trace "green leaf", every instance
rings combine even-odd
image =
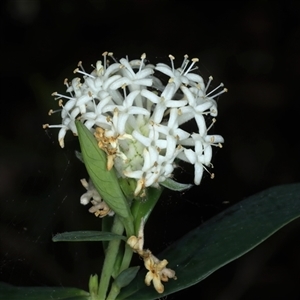
[[[57,299],[64,300],[89,300],[90,298],[89,293],[85,291],[79,289],[73,288],[49,287],[16,287],[0,282],[0,299],[15,300],[59,300]]]
[[[113,283],[113,285],[115,285],[120,289],[128,285],[135,277],[140,267],[138,266],[134,266],[136,267],[131,267],[124,270],[119,274]]]
[[[147,221],[158,200],[160,197],[163,190],[163,188],[156,188],[150,187],[146,189],[146,198],[144,199],[134,199],[133,202],[131,210],[134,219],[135,227],[135,233],[137,236],[140,226],[142,217],[144,220],[144,224]]]
[[[164,284],[166,291],[162,294],[157,294],[153,287],[146,287],[144,284],[145,271],[139,272],[137,276],[130,285],[123,289],[117,299],[141,299],[145,300],[156,299],[188,287],[197,283],[204,279],[218,269],[243,255],[261,243],[281,228],[300,216],[300,184],[290,184],[271,188],[246,199],[229,208],[189,233],[168,248],[157,257],[160,259],[167,259],[169,263],[168,267],[176,271],[177,280],[171,280]]]
[[[119,185],[117,177],[113,167],[111,170],[107,170],[107,158],[105,152],[98,147],[97,142],[95,138],[91,132],[86,128],[86,126],[79,121],[76,121],[76,125],[81,149],[81,153],[87,170],[90,177],[95,187],[101,196],[111,209],[119,215],[127,219],[130,215],[129,205]]]
[[[137,183],[136,179],[130,178],[119,178],[119,183],[122,190],[124,194],[127,198],[127,199],[131,201],[134,197],[134,192],[136,188]]]
[[[97,274],[93,275],[90,275],[89,284],[89,292],[92,297],[93,300],[93,296],[95,298],[98,292],[99,282],[99,278]]]
[[[191,184],[186,184],[177,182],[169,178],[168,178],[164,181],[159,184],[171,190],[176,191],[183,191],[189,189],[194,186]]]
[[[52,239],[53,242],[72,242],[93,241],[109,241],[117,239],[121,239],[125,241],[127,240],[124,236],[116,234],[111,232],[95,231],[73,231],[71,232],[67,232],[56,234]]]

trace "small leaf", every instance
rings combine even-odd
[[[281,228],[300,216],[300,184],[290,184],[271,188],[248,198],[234,205],[211,219],[207,222],[190,232],[157,256],[160,260],[166,258],[169,262],[168,267],[176,271],[177,280],[170,280],[165,284],[165,289],[164,293],[158,295],[154,288],[146,287],[144,283],[145,270],[139,272],[136,278],[125,288],[121,292],[117,299],[127,299],[136,300],[140,299],[147,300],[157,299],[186,288],[199,282],[218,269],[245,254],[264,241]]]
[[[16,287],[0,282],[0,299],[15,300],[50,300],[48,299],[55,300],[89,300],[91,295],[87,292],[79,289],[73,288],[51,287]]]
[[[191,184],[186,184],[177,182],[169,178],[168,178],[164,181],[159,184],[171,190],[176,191],[183,191],[189,189],[194,186]]]
[[[119,274],[113,283],[115,285],[120,289],[128,285],[135,277],[140,267],[138,266],[134,266],[136,267],[131,267],[124,270]]]
[[[97,142],[95,138],[92,133],[88,130],[86,126],[79,121],[76,121],[76,125],[83,159],[87,170],[90,177],[95,187],[101,196],[111,209],[119,215],[124,218],[128,218],[130,215],[129,205],[121,189],[118,180],[113,167],[111,170],[107,170],[107,158],[105,152],[98,147]]]
[[[146,199],[134,199],[133,202],[132,207],[131,209],[134,220],[135,229],[135,233],[137,236],[140,226],[142,217],[144,221],[145,224],[148,219],[157,202],[160,197],[163,190],[163,188],[156,188],[150,187],[146,189]]]
[[[97,295],[98,291],[98,287],[99,279],[97,274],[93,275],[90,275],[89,284],[89,290],[90,294],[92,297],[92,299]]]
[[[119,239],[126,241],[126,238],[123,236],[109,232],[97,231],[71,231],[73,232],[68,232],[60,233],[54,236],[52,239],[53,242],[73,242],[92,241],[109,241]]]

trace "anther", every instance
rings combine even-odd
[[[199,61],[199,59],[197,58],[193,58],[192,61],[191,65],[189,67],[184,73],[184,75],[187,75],[191,70],[195,63]]]
[[[188,56],[186,53],[184,56],[184,59],[182,63],[181,68],[183,71],[185,69],[188,63]]]
[[[108,54],[107,55],[113,59],[116,63],[118,63],[116,59],[115,58],[114,59],[113,52],[108,52]]]
[[[175,58],[174,56],[170,54],[169,57],[171,62],[172,68],[173,73],[174,71],[174,62],[172,62],[176,59]]]
[[[90,77],[94,79],[96,78],[92,75],[87,73],[83,70],[79,70],[79,68],[76,68],[73,72],[74,74],[77,73]]]
[[[204,90],[205,94],[206,92],[207,91],[209,87],[211,82],[212,82],[213,78],[212,76],[209,76],[209,80]]]
[[[207,94],[206,95],[205,97],[207,97],[211,95],[213,93],[220,88],[224,86],[224,84],[223,83],[219,83],[221,84]],[[228,91],[228,89],[227,88],[223,88],[221,91],[216,94],[211,96],[211,98],[215,98],[220,95]],[[206,92],[210,83],[212,79],[209,79],[209,81],[207,87],[205,88],[205,92]]]
[[[108,52],[106,51],[102,53],[102,55],[104,58],[104,59],[103,62],[104,60],[103,66],[104,70],[106,70],[108,63],[107,58]]]
[[[84,73],[85,71],[82,65],[82,61],[79,61],[77,65],[79,69],[80,68]]]
[[[208,132],[212,127],[216,121],[216,118],[214,118],[213,117],[212,122],[208,128],[207,127],[206,132]]]
[[[141,71],[144,63],[144,61],[146,57],[146,53],[143,53],[141,56],[141,61],[139,69],[139,73]]]

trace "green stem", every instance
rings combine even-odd
[[[107,300],[115,300],[118,295],[120,292],[120,288],[119,288],[115,285],[113,284],[107,298]]]
[[[100,279],[98,293],[98,300],[102,300],[106,299],[106,296],[111,277],[113,270],[114,265],[119,249],[119,247],[121,240],[113,240],[109,242],[109,243],[105,257]],[[117,214],[114,218],[114,222],[112,226],[111,232],[121,235],[123,234],[124,228],[123,224]]]
[[[121,272],[129,267],[133,253],[132,249],[131,248],[131,247],[126,244],[125,247],[125,251],[124,253],[122,262],[118,273],[120,274]]]

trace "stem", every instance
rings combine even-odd
[[[101,274],[100,283],[99,281],[98,298],[99,300],[103,300],[106,299],[106,296],[111,277],[113,270],[114,265],[119,248],[119,247],[121,240],[117,239],[119,240],[114,240],[110,241],[107,250]],[[121,235],[123,234],[124,228],[123,224],[117,214],[114,218],[114,222],[112,226],[111,232]]]
[[[118,275],[124,270],[128,268],[130,264],[133,252],[131,248],[131,247],[126,244],[125,246],[125,250],[123,258],[122,263],[118,271]],[[116,283],[116,282],[117,281],[113,282],[109,293],[107,297],[107,300],[115,300],[116,298],[119,294],[121,289]]]
[[[122,262],[118,273],[120,274],[121,272],[129,267],[133,253],[132,249],[131,248],[131,247],[126,244],[125,247],[125,251],[124,253]]]
[[[107,300],[115,300],[118,295],[120,292],[120,288],[119,288],[115,285],[113,284],[111,289],[108,295]]]

